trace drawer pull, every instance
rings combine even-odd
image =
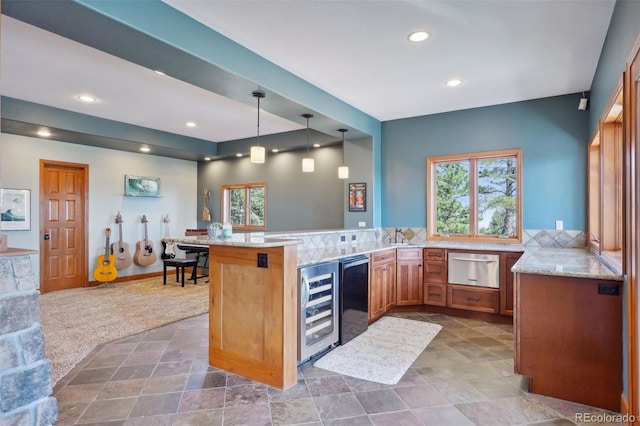
[[[478,302],[481,300],[479,297],[473,298],[475,297],[467,297],[467,301]]]
[[[429,296],[441,296],[441,293],[429,293]]]

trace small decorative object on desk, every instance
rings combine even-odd
[[[222,238],[225,239],[230,239],[232,235],[232,226],[230,222],[226,222],[223,224],[222,231]]]
[[[218,222],[214,222],[208,226],[208,235],[209,239],[217,239],[221,237],[222,235],[222,231],[223,225]]]

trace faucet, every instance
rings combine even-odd
[[[402,236],[401,239],[404,240],[404,236],[403,232],[401,228],[395,228],[394,234],[394,241],[395,243],[404,242],[402,241],[398,241],[398,234],[399,232]]]

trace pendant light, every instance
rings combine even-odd
[[[341,179],[347,179],[349,176],[349,167],[344,165],[344,161],[345,139],[345,132],[349,131],[346,129],[338,129],[338,131],[342,133],[342,165],[338,167],[338,178]]]
[[[311,114],[303,114],[302,117],[306,118],[307,124],[307,134],[306,138],[307,140],[307,158],[302,158],[302,172],[314,172],[314,159],[310,158],[309,151],[309,119],[314,116]]]
[[[251,147],[250,152],[250,161],[253,163],[258,163],[260,164],[265,163],[265,148],[259,144],[260,128],[260,100],[265,97],[265,93],[260,91],[255,91],[251,94],[257,99],[257,132],[256,145]]]

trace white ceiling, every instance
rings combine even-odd
[[[476,0],[413,1],[323,0],[293,1],[163,0],[168,4],[280,66],[368,114],[383,121],[586,91],[590,88],[614,6],[615,0]],[[226,141],[255,136],[256,112],[254,107],[237,102],[167,76],[158,76],[147,69],[2,15],[2,94],[14,98],[212,141]],[[260,133],[267,134],[300,129],[302,125],[262,112]],[[432,37],[419,44],[410,44],[407,35],[418,28],[428,31]],[[82,93],[93,93],[100,101],[90,105],[78,103],[76,96]],[[447,88],[444,81],[456,77],[464,82],[457,88]],[[197,128],[187,128],[184,124],[188,119],[197,122]]]

